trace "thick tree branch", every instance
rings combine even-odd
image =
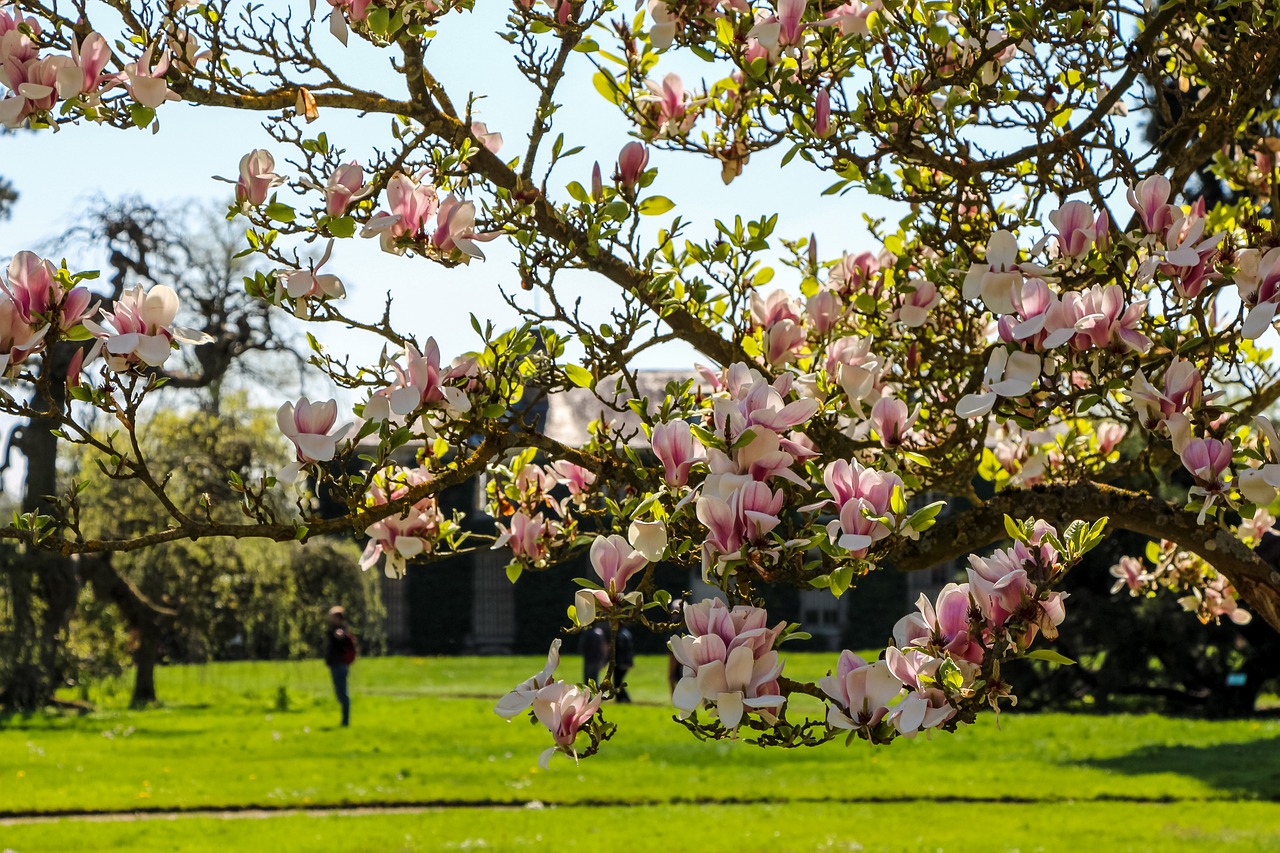
[[[885,560],[901,571],[922,570],[969,554],[1006,538],[1003,517],[1024,518],[1030,514],[1061,527],[1073,520],[1093,521],[1107,516],[1112,526],[1155,538],[1168,540],[1206,560],[1232,583],[1246,603],[1270,625],[1280,631],[1280,572],[1230,533],[1213,524],[1199,525],[1196,513],[1186,511],[1153,496],[1097,483],[1085,482],[1075,484],[1006,490],[981,506],[959,512],[930,529],[916,541],[905,540],[883,556]]]

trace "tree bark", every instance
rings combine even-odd
[[[81,576],[100,600],[113,603],[136,635],[138,645],[134,652],[135,680],[131,704],[136,708],[158,702],[154,675],[165,631],[176,615],[175,611],[152,601],[115,570],[108,555],[81,557],[78,561]]]
[[[1069,485],[1037,486],[1030,489],[1007,489],[981,505],[955,513],[921,535],[917,541],[905,540],[885,554],[886,561],[901,571],[922,570],[966,555],[1005,538],[1004,515],[1019,519],[1033,516],[1060,527],[1074,520],[1093,521],[1108,516],[1111,526],[1176,543],[1180,547],[1201,557],[1231,582],[1249,608],[1274,629],[1280,632],[1280,571],[1213,520],[1201,525],[1196,515],[1150,495],[1088,481]]]

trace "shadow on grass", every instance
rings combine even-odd
[[[1280,736],[1262,740],[1197,746],[1193,745],[1148,745],[1121,756],[1087,759],[1078,763],[1104,770],[1138,776],[1171,773],[1192,777],[1222,791],[1234,794],[1242,798],[1280,801]]]

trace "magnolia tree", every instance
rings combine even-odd
[[[310,10],[177,2],[17,2],[0,14],[0,121],[13,128],[158,127],[172,101],[262,114],[264,139],[244,141],[230,214],[247,225],[247,250],[274,271],[246,279],[247,292],[311,324],[315,368],[361,402],[285,401],[277,420],[297,454],[286,470],[231,481],[246,518],[230,523],[172,496],[135,434],[136,417],[175,350],[202,342],[174,324],[179,298],[165,286],[137,287],[100,309],[83,275],[24,252],[9,267],[1,308],[7,413],[45,420],[113,460],[108,474],[153,492],[168,513],[148,531],[110,540],[81,535],[77,488],[19,517],[1,535],[32,549],[86,555],[209,536],[299,539],[352,529],[369,537],[362,565],[402,576],[408,561],[476,548],[509,548],[512,580],[586,551],[595,570],[570,605],[565,630],[627,623],[676,634],[669,646],[684,669],[672,701],[694,735],[797,747],[844,736],[878,743],[961,726],[1015,698],[1005,664],[1019,658],[1061,659],[1049,646],[1065,613],[1062,577],[1113,525],[1151,536],[1153,547],[1116,567],[1118,593],[1177,595],[1202,620],[1261,618],[1280,629],[1280,574],[1255,554],[1280,488],[1280,441],[1266,414],[1280,393],[1280,380],[1260,344],[1280,306],[1273,87],[1280,73],[1279,11],[1271,1],[1086,2],[652,0],[640,12],[605,0],[516,0],[506,15],[507,56],[490,58],[536,105],[532,127],[486,127],[471,115],[477,92],[447,91],[427,59],[433,42],[475,27],[469,0],[333,0]],[[436,268],[482,263],[490,240],[510,245],[520,286],[542,296],[511,331],[474,320],[475,351],[441,355],[428,318],[397,312],[394,289],[380,320],[359,319],[326,262],[362,238]],[[869,219],[873,244],[824,251],[802,235],[781,235],[771,211],[726,211],[707,237],[652,191],[654,151],[688,153],[686,169],[712,169],[731,182],[764,150],[829,175],[829,193],[898,201],[901,220]],[[884,566],[918,570],[969,554],[968,576],[905,612],[875,661],[844,651],[817,684],[789,679],[778,648],[803,628],[774,622],[759,605],[765,586],[783,584],[856,594],[857,579]],[[504,717],[530,712],[552,732],[546,756],[592,754],[613,732],[600,707],[619,687],[610,667],[598,685],[557,680],[558,639],[544,668],[497,704]],[[630,121],[635,139],[587,166],[570,127],[556,126],[559,89],[575,72],[591,75],[602,103]],[[527,416],[531,402],[572,387],[591,389],[607,412],[581,447],[558,443]],[[500,537],[469,537],[436,504],[441,490],[484,473]],[[387,118],[391,131],[371,157],[354,160],[334,133],[311,135],[308,123],[331,109]],[[673,339],[693,346],[704,361],[659,395],[641,395],[635,359]],[[322,348],[327,324],[358,328],[387,342],[381,359],[357,365]],[[387,93],[354,86],[340,59],[359,40],[386,53]],[[658,561],[695,569],[724,596],[672,608],[681,591],[657,588]],[[616,297],[607,322],[589,320],[565,294],[565,279],[586,273]],[[1180,204],[1186,181],[1198,173],[1231,185],[1231,205]],[[45,359],[57,341],[79,342],[64,390],[51,388]],[[344,517],[321,519],[308,494],[319,483],[347,503]],[[1135,143],[1135,109],[1158,118],[1158,145]],[[412,468],[391,461],[407,445],[420,448]],[[114,432],[86,428],[90,413],[113,420]]]

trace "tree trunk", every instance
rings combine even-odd
[[[157,625],[140,630],[137,636],[138,644],[133,656],[135,667],[135,679],[131,707],[137,709],[154,704],[158,701],[155,684],[155,669],[159,659],[162,640],[162,633]]]
[[[165,632],[176,612],[152,601],[144,595],[130,582],[116,571],[110,560],[110,554],[90,557],[82,557],[79,561],[80,574],[99,600],[114,604],[136,635],[137,646],[134,652],[135,682],[131,703],[133,707],[140,707],[157,702],[154,674]]]

